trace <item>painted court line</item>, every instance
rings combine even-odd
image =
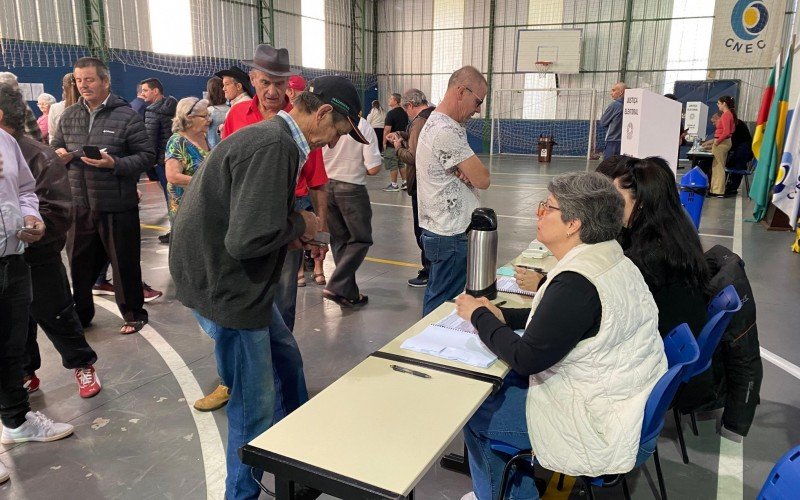
[[[576,481],[576,478],[571,476],[565,475],[562,490],[557,489],[558,478],[560,477],[561,473],[553,473],[548,483],[546,491],[543,497],[549,500],[567,500],[570,496]]]
[[[374,202],[370,202],[371,205],[376,206],[381,206],[401,208],[412,208],[411,205],[395,204],[384,203]],[[498,214],[497,217],[502,218],[507,218],[525,220],[530,220],[532,221],[539,220],[535,217],[531,217],[508,215],[502,215]]]
[[[188,408],[196,426],[201,448],[206,481],[207,499],[214,500],[223,497],[226,471],[224,450],[219,430],[211,412],[200,412]],[[197,381],[189,368],[181,357],[158,332],[149,325],[145,325],[139,333],[160,355],[172,373],[179,385],[187,404],[205,396]],[[115,303],[105,299],[97,299],[94,303],[120,318],[122,318]]]
[[[739,499],[743,499],[743,444],[725,438],[719,437],[720,443],[718,467],[717,472],[718,476],[717,493],[717,498],[726,500]]]
[[[720,444],[717,473],[717,500],[738,500],[743,498],[743,472],[744,468],[743,457],[743,443],[739,443],[720,437]],[[744,192],[736,197],[732,251],[744,259],[742,252],[742,221],[743,200]]]
[[[734,236],[723,235],[704,233],[698,233],[698,236],[721,238],[734,239]]]
[[[773,353],[761,346],[760,349],[761,357],[768,361],[794,377],[800,380],[800,367],[797,366],[778,355]]]
[[[393,260],[377,258],[370,257],[366,257],[365,260],[371,262],[398,266],[416,268],[420,267],[420,263],[411,263]]]

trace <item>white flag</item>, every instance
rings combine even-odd
[[[780,166],[777,172],[772,203],[788,216],[793,229],[797,229],[797,223],[800,210],[800,96],[795,106],[785,144]]]
[[[776,54],[780,54],[781,36],[786,8],[786,2],[778,0],[716,0],[708,61],[708,69],[720,69],[768,67]]]

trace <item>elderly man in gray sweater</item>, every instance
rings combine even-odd
[[[273,368],[280,381],[283,407],[288,414],[308,399],[299,347],[273,306],[273,298],[288,246],[314,248],[318,222],[311,212],[294,212],[294,192],[298,172],[310,151],[327,145],[334,148],[340,136],[348,134],[362,143],[367,143],[356,126],[361,108],[357,91],[351,82],[340,76],[324,76],[314,80],[296,100],[294,109],[288,113],[281,111],[273,119],[246,127],[219,144],[207,158],[204,167],[192,178],[174,223],[170,255],[170,269],[176,285],[176,297],[193,311],[201,327],[215,342],[215,353],[223,383],[229,388],[226,499],[258,498],[260,472],[243,465],[238,456],[239,448],[262,433],[273,424],[276,395]]]

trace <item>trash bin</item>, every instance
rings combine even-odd
[[[540,135],[538,145],[538,162],[543,163],[550,163],[552,156],[552,151],[553,147],[556,143],[553,136],[545,135]]]
[[[708,187],[708,179],[706,175],[699,166],[689,171],[681,178],[679,190],[680,190],[680,201],[692,220],[696,228],[699,228],[700,219],[705,197]]]

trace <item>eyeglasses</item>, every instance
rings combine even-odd
[[[467,87],[463,87],[466,88],[464,89],[470,92],[475,97],[476,101],[476,107],[478,107],[482,105],[484,101],[484,99],[480,99],[475,95],[474,91]]]
[[[562,210],[558,207],[553,206],[548,204],[546,200],[541,200],[538,205],[537,214],[538,217],[543,217],[549,211],[558,210],[558,211]]]
[[[197,104],[202,101],[202,99],[198,99],[198,100],[194,102],[187,113],[187,117],[190,116],[200,116],[205,118],[209,117],[207,112],[206,115],[192,115],[192,113]]]

